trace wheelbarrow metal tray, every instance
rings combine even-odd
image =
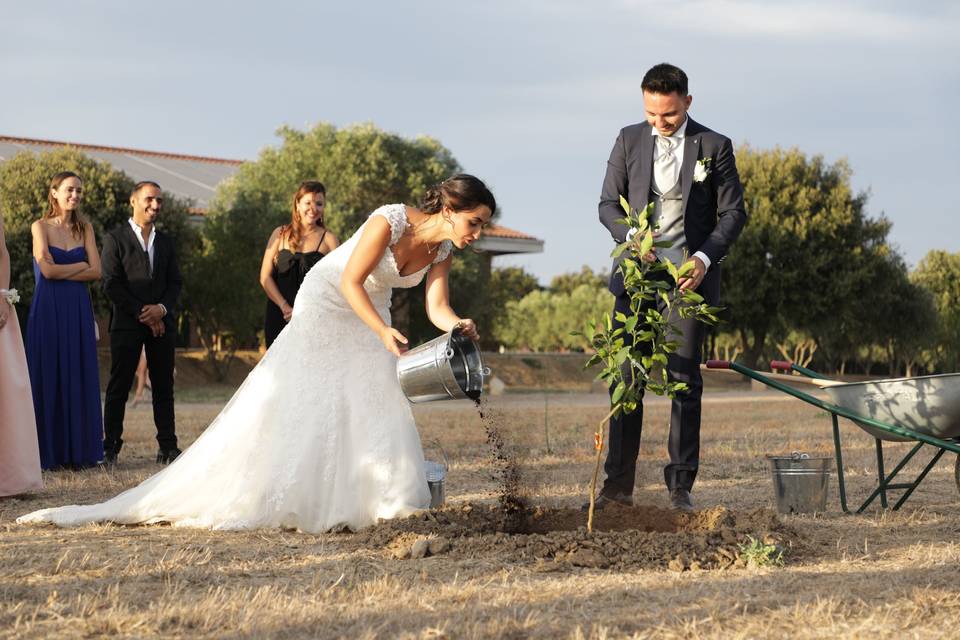
[[[942,439],[960,438],[960,373],[947,374],[836,384],[824,388],[836,405],[862,416]],[[888,432],[854,419],[858,425],[876,438],[891,441],[907,441],[911,439]]]

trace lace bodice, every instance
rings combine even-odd
[[[452,243],[448,240],[444,240],[440,245],[433,260],[418,271],[404,276],[400,275],[400,269],[396,262],[392,248],[400,239],[407,229],[411,226],[406,215],[406,206],[402,204],[392,204],[383,206],[374,211],[369,218],[380,215],[387,220],[391,228],[391,242],[384,255],[384,260],[389,263],[396,275],[405,283],[407,279],[417,278],[412,284],[401,284],[400,287],[408,287],[417,285],[430,267],[446,259],[452,248]]]
[[[391,230],[391,240],[381,259],[365,281],[364,288],[383,319],[389,324],[389,310],[391,293],[394,288],[411,288],[419,284],[431,266],[447,259],[453,245],[448,239],[442,242],[432,262],[413,274],[401,275],[392,249],[409,226],[405,204],[391,204],[380,207],[371,214],[367,221],[344,243],[319,262],[306,276],[294,306],[294,316],[303,313],[317,313],[323,307],[331,304],[343,308],[349,307],[339,290],[340,279],[344,269],[367,223],[375,216],[386,218]]]

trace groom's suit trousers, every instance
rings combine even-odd
[[[700,371],[701,354],[707,326],[693,318],[673,321],[683,336],[669,336],[680,345],[676,352],[668,355],[667,373],[670,380],[687,383],[689,389],[679,394],[672,400],[668,444],[670,462],[664,468],[664,479],[669,490],[680,488],[690,490],[694,483],[699,463],[699,438],[701,415],[702,378]],[[604,468],[606,477],[602,493],[608,495],[633,494],[642,429],[643,408],[641,402],[636,411],[610,419],[607,457]],[[613,315],[615,328],[623,325],[615,319],[618,312],[630,316],[629,298],[625,295],[616,297]]]

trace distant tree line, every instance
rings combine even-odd
[[[960,358],[960,255],[931,250],[912,271],[887,238],[892,224],[885,218],[866,215],[867,194],[852,191],[849,166],[793,150],[758,150],[744,146],[736,155],[751,218],[723,265],[723,322],[710,334],[707,352],[712,357],[733,357],[758,367],[771,358],[791,358],[828,372],[867,372],[888,375],[958,370]],[[324,123],[306,131],[280,128],[280,145],[266,149],[221,186],[201,226],[190,223],[190,204],[167,193],[160,226],[175,236],[185,277],[181,327],[195,334],[216,363],[237,348],[258,345],[265,299],[256,274],[271,229],[289,221],[292,196],[301,180],[321,179],[328,188],[326,223],[342,240],[348,238],[375,207],[392,202],[416,203],[427,187],[462,169],[449,151],[430,137],[403,138],[367,124],[340,129]],[[583,351],[590,347],[572,333],[611,310],[612,298],[606,289],[608,275],[587,269],[555,277],[546,287],[521,268],[490,268],[489,259],[472,252],[459,252],[451,278],[453,308],[479,321],[486,348],[539,351]],[[33,289],[30,224],[44,212],[49,178],[58,171],[71,170],[84,177],[84,211],[101,239],[105,230],[129,217],[128,195],[134,181],[123,173],[76,150],[66,149],[40,154],[22,153],[0,164],[0,203],[4,216],[14,285],[28,305]],[[396,292],[392,307],[395,323],[416,343],[436,335],[424,314],[422,287]],[[90,288],[98,315],[108,313],[107,301],[97,286]]]
[[[854,372],[889,375],[955,371],[960,367],[960,255],[931,250],[912,271],[887,238],[892,224],[884,217],[871,218],[866,212],[867,195],[853,192],[850,183],[851,172],[844,160],[830,165],[820,156],[809,157],[797,150],[756,150],[745,146],[736,154],[750,215],[747,226],[722,265],[724,320],[708,337],[707,356],[739,360],[750,365],[763,366],[771,359],[790,359],[827,372]],[[494,336],[506,348],[539,351],[587,349],[568,333],[589,318],[608,314],[613,302],[606,290],[607,274],[595,274],[586,267],[580,272],[555,277],[548,288],[536,288],[519,298],[523,286],[515,285],[503,310],[498,313]],[[504,282],[524,283],[523,274],[512,271]],[[494,283],[501,276],[494,270]]]
[[[191,224],[190,204],[167,193],[158,226],[175,236],[184,278],[180,323],[184,331],[197,336],[215,364],[228,361],[236,349],[259,345],[266,299],[259,283],[259,267],[268,238],[275,227],[289,222],[293,196],[302,181],[320,179],[327,187],[325,222],[342,240],[348,238],[377,206],[399,202],[416,204],[427,188],[462,170],[450,152],[432,137],[403,138],[367,124],[341,129],[323,123],[307,131],[280,128],[281,145],[265,149],[256,161],[243,164],[235,176],[221,184],[202,224]],[[59,171],[72,170],[83,178],[84,198],[80,209],[92,222],[99,242],[106,231],[130,217],[129,195],[134,180],[105,162],[99,162],[72,148],[37,154],[24,152],[0,164],[0,200],[11,257],[12,281],[28,309],[34,288],[30,224],[45,212],[50,178]],[[451,272],[451,303],[463,315],[477,319],[480,326],[491,326],[496,297],[486,285],[490,277],[489,261],[474,252],[461,252]],[[391,304],[395,321],[414,343],[435,335],[423,312],[423,287],[397,291]],[[109,314],[109,305],[99,286],[90,287],[98,316]]]

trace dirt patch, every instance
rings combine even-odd
[[[720,569],[747,564],[740,554],[740,545],[747,542],[749,536],[780,547],[789,553],[796,546],[797,536],[767,508],[737,514],[721,506],[688,514],[648,506],[609,505],[596,513],[593,534],[585,530],[586,514],[574,509],[527,508],[522,527],[515,533],[505,532],[502,528],[506,519],[499,506],[469,504],[418,513],[407,518],[383,522],[356,534],[356,541],[364,546],[381,549],[389,556],[400,559],[442,555],[452,558],[490,558],[502,562],[535,564],[537,569],[562,571],[577,567],[605,569],[668,568],[674,571]]]

